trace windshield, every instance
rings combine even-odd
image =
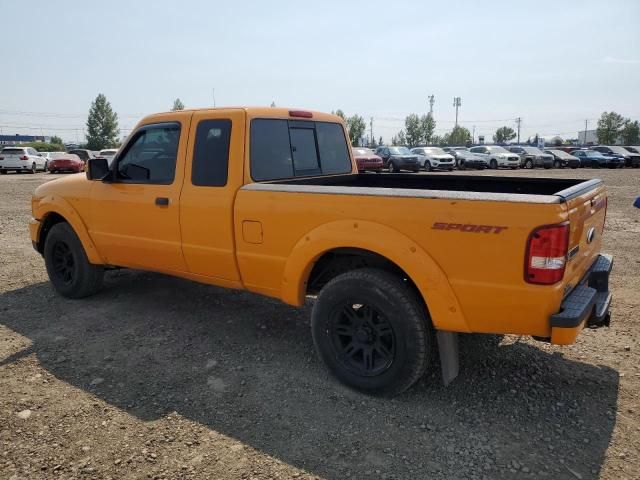
[[[448,153],[443,150],[443,149],[435,147],[424,148],[426,154],[437,155],[443,155]]]
[[[510,153],[509,151],[504,148],[500,146],[487,146],[487,148],[490,152],[497,153]]]
[[[586,151],[586,156],[590,157],[599,158],[603,156],[600,152],[592,151],[588,151],[587,153]]]
[[[393,154],[399,154],[404,155],[409,154],[411,153],[409,149],[406,147],[389,147],[389,151]]]
[[[527,153],[531,154],[540,155],[544,153],[539,149],[535,147],[523,147],[523,150]]]
[[[374,153],[372,150],[365,148],[355,148],[354,147],[353,152],[355,155],[374,155]]]
[[[571,157],[571,155],[564,151],[560,150],[549,150],[544,153],[550,153],[558,157],[562,158],[566,158]]]
[[[610,147],[609,147],[611,151],[615,153],[624,155],[628,155],[629,152],[623,148],[619,146],[612,146]]]

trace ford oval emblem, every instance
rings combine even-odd
[[[587,231],[587,235],[586,239],[588,244],[592,243],[593,239],[594,240],[596,233],[596,228],[594,227],[592,227]]]

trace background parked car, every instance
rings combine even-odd
[[[553,156],[554,159],[553,164],[554,168],[565,168],[563,167],[578,168],[580,165],[580,160],[576,157],[565,151],[556,149],[545,149],[544,152]]]
[[[368,171],[381,172],[383,168],[383,162],[382,158],[376,155],[374,151],[368,148],[358,147],[353,147],[352,149],[354,158],[356,162],[359,173],[360,172]]]
[[[110,166],[115,156],[118,151],[118,149],[104,149],[99,152],[98,157],[105,158],[106,158],[109,164]]]
[[[624,148],[627,150],[632,153],[636,153],[640,154],[640,146],[626,146],[622,148]]]
[[[94,154],[89,150],[85,149],[72,149],[67,152],[76,155],[85,163],[91,158],[95,158]]]
[[[65,154],[67,152],[38,152],[44,157],[47,162],[51,162],[50,161],[58,156]]]
[[[421,166],[418,161],[417,155],[411,153],[407,147],[390,146],[378,146],[375,153],[383,159],[384,165],[391,173],[400,171],[401,170],[408,170],[414,172],[418,172]]]
[[[453,156],[454,156],[457,168],[462,170],[469,169],[483,169],[488,168],[488,163],[485,155],[473,153],[465,148],[456,148],[450,151]]]
[[[529,168],[542,167],[548,169],[553,167],[554,158],[551,154],[546,154],[541,150],[535,147],[525,146],[514,146],[509,148],[509,151],[516,153],[520,156],[521,163],[521,167],[531,169]]]
[[[625,166],[630,166],[636,168],[640,167],[640,154],[633,153],[623,147],[619,146],[597,146],[592,149],[607,155],[620,157],[620,158],[624,159]]]
[[[605,155],[598,151],[592,150],[576,150],[570,153],[580,159],[581,166],[585,167],[598,168],[604,167],[613,168],[624,167],[624,159],[613,156]]]
[[[4,147],[0,153],[0,173],[5,174],[9,171],[36,173],[37,170],[46,171],[47,161],[44,157],[33,148],[29,147]]]
[[[80,159],[78,155],[69,153],[64,153],[56,157],[49,162],[49,172],[52,173],[65,172],[80,173],[84,171],[84,162]]]
[[[431,147],[428,146],[424,147],[416,147],[411,149],[411,153],[418,155],[420,164],[428,171],[432,171],[435,169],[442,169],[452,171],[455,165],[454,158],[452,155],[446,152],[442,148],[436,147]]]
[[[506,149],[497,145],[483,145],[479,146],[470,147],[469,151],[473,153],[484,155],[487,162],[488,162],[489,168],[495,169],[501,167],[516,169],[520,167],[520,159],[519,155],[510,152]]]

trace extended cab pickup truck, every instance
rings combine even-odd
[[[165,273],[213,285],[246,290],[279,299],[294,306],[302,306],[307,296],[316,297],[312,315],[312,335],[319,355],[334,374],[347,385],[369,393],[392,395],[407,389],[426,371],[432,351],[439,351],[445,384],[458,375],[458,331],[529,335],[560,345],[573,343],[582,328],[608,325],[611,296],[607,287],[612,258],[600,253],[608,197],[601,180],[545,179],[449,175],[358,174],[342,120],[335,115],[278,108],[227,108],[170,112],[148,116],[140,122],[109,166],[105,158],[89,159],[86,175],[76,175],[42,184],[33,194],[30,232],[34,248],[43,255],[50,280],[61,296],[81,298],[99,291],[105,269],[127,267]]]

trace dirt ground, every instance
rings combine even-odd
[[[433,369],[410,391],[392,400],[367,397],[342,387],[328,375],[314,353],[309,327],[310,307],[297,309],[254,295],[210,287],[155,274],[124,270],[107,273],[104,291],[91,298],[75,302],[58,297],[49,285],[41,257],[31,247],[27,230],[32,190],[56,175],[8,175],[0,177],[0,479],[74,478],[261,479],[282,478],[490,479],[525,478],[568,479],[640,479],[640,322],[638,318],[640,279],[640,212],[631,205],[640,192],[640,170],[598,170],[506,171],[499,174],[605,179],[610,194],[604,248],[616,257],[611,282],[614,299],[611,328],[585,331],[573,347],[555,347],[526,338],[475,335],[463,337],[461,375],[445,389]]]

